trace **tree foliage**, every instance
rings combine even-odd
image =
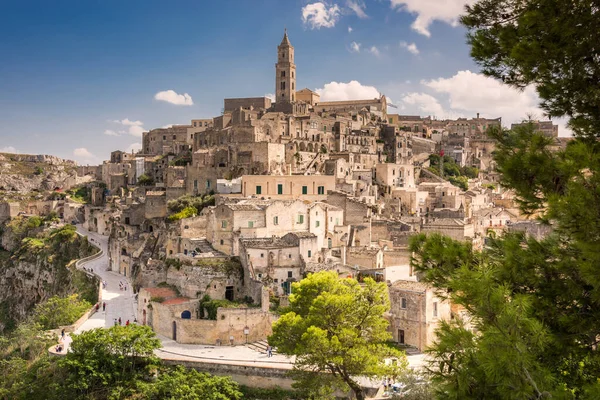
[[[177,199],[169,201],[167,205],[169,210],[174,213],[179,213],[186,209],[191,207],[196,210],[196,214],[200,212],[204,207],[209,206],[213,206],[215,201],[213,194],[207,194],[203,196],[201,195],[195,196],[189,195],[185,195]]]
[[[139,392],[146,400],[242,400],[242,395],[237,384],[229,377],[220,377],[214,376],[191,369],[186,369],[180,366],[174,367],[176,368],[163,370],[158,376],[157,380],[149,384],[145,383],[141,383]]]
[[[296,376],[301,386],[313,388],[321,392],[317,398],[324,398],[328,395],[327,389],[333,387],[349,387],[359,399],[364,399],[364,393],[356,377],[363,376],[372,378],[398,375],[407,364],[403,353],[389,347],[384,343],[392,337],[387,331],[388,322],[382,316],[390,309],[386,283],[377,283],[371,279],[365,279],[363,286],[353,279],[339,279],[335,272],[321,272],[310,275],[298,283],[294,283],[289,308],[273,326],[273,334],[269,339],[270,344],[277,347],[281,354],[296,355],[295,368]],[[387,357],[395,357],[399,359],[399,365],[386,365],[383,360]]]
[[[85,300],[79,298],[76,293],[66,297],[54,296],[50,298],[46,301],[37,305],[34,312],[34,320],[41,325],[42,329],[55,329],[61,326],[72,324],[91,308],[92,304]]]
[[[600,21],[597,2],[586,0],[563,1],[559,0],[480,0],[467,8],[467,12],[461,22],[469,29],[468,38],[471,48],[471,55],[482,68],[484,74],[497,78],[514,87],[521,88],[534,84],[542,101],[541,105],[548,115],[555,117],[568,116],[574,131],[585,136],[597,137],[600,132],[600,93],[598,85],[600,77]]]
[[[88,399],[103,398],[115,388],[132,386],[136,380],[146,378],[158,364],[159,360],[154,355],[154,350],[158,349],[161,345],[159,340],[149,327],[132,324],[128,326],[114,326],[108,329],[94,329],[74,336],[69,352],[59,363],[65,373],[63,389],[74,397]]]
[[[437,343],[432,349],[434,364],[432,368],[441,398],[546,398],[593,398],[600,389],[597,378],[600,374],[600,357],[595,349],[598,343],[598,321],[600,317],[600,252],[600,144],[574,140],[562,151],[551,150],[551,141],[536,132],[528,125],[512,131],[499,131],[494,134],[498,141],[496,158],[504,186],[514,189],[523,212],[536,216],[544,223],[552,223],[553,233],[541,241],[515,232],[490,241],[482,253],[474,252],[470,246],[437,236],[418,236],[411,243],[414,268],[441,293],[447,293],[452,302],[463,307],[471,317],[470,326],[477,328],[474,334],[465,321],[458,320],[442,324]]]

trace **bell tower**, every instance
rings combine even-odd
[[[296,67],[294,63],[294,49],[289,40],[287,34],[287,30],[285,30],[283,39],[278,47],[278,53],[276,66],[276,103],[288,103],[295,102],[296,82]]]

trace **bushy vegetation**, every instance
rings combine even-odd
[[[213,206],[215,203],[214,194],[209,194],[205,195],[200,195],[196,196],[186,195],[174,200],[169,201],[167,205],[168,209],[173,213],[178,213],[182,211],[187,208],[194,208],[196,211],[196,215],[205,207],[209,206]]]
[[[209,295],[205,295],[200,301],[198,307],[200,319],[217,320],[217,312],[219,307],[226,308],[232,308],[247,307],[247,304],[237,302],[233,302],[225,299],[220,300],[218,299],[211,299]]]
[[[193,206],[189,206],[174,214],[171,214],[168,218],[168,220],[172,222],[187,218],[190,218],[195,216],[198,214],[198,210],[194,207]]]
[[[145,186],[153,186],[154,184],[155,183],[153,178],[146,174],[142,174],[142,175],[138,177],[138,185]]]
[[[451,156],[443,156],[443,177],[454,185],[459,187],[464,191],[468,190],[468,179],[477,178],[479,173],[478,168],[468,166],[460,167]],[[430,165],[429,170],[438,176],[442,176],[441,171],[442,157],[436,154],[429,155]]]
[[[154,400],[172,399],[199,400],[240,400],[244,397],[237,384],[228,377],[216,377],[179,366],[171,367],[163,365],[153,352],[160,347],[160,342],[149,327],[132,324],[128,326],[115,326],[108,329],[97,329],[74,335],[70,351],[61,358],[49,357],[47,350],[57,339],[45,334],[40,325],[30,321],[20,325],[10,337],[0,337],[0,398],[15,400],[44,399],[51,400],[67,399],[80,400],[135,400],[139,399]]]
[[[82,186],[80,187],[68,190],[67,192],[70,196],[70,200],[80,203],[89,203],[91,199],[91,192],[87,186]]]
[[[64,297],[54,296],[42,303],[36,305],[34,312],[34,321],[40,325],[44,329],[55,329],[61,326],[69,325],[75,322],[87,311],[91,308],[92,304],[84,299],[80,299],[78,294],[74,294]]]

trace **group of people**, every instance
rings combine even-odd
[[[119,289],[122,290],[127,291],[127,283],[122,283],[124,282],[119,281]]]
[[[121,325],[122,325],[122,320],[120,316],[117,320],[117,318],[114,318],[114,326]],[[129,319],[125,321],[125,326],[129,326],[130,325],[130,321]],[[133,323],[137,324],[137,320],[138,319],[134,318]]]

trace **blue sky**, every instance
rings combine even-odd
[[[141,141],[140,131],[172,124],[186,124],[190,119],[213,117],[220,113],[224,97],[260,96],[274,92],[274,68],[276,49],[286,28],[296,52],[297,86],[320,90],[324,99],[370,97],[377,92],[386,94],[398,107],[394,112],[444,117],[473,116],[478,112],[487,117],[502,117],[508,123],[536,110],[537,98],[533,90],[518,93],[478,74],[478,68],[470,58],[464,28],[454,25],[465,0],[342,0],[323,2],[292,0],[153,1],[65,0],[50,1],[4,0],[0,7],[0,149],[31,153],[53,154],[85,163],[97,163],[108,157],[111,150],[128,148]],[[173,90],[177,104],[155,99],[157,92]]]

